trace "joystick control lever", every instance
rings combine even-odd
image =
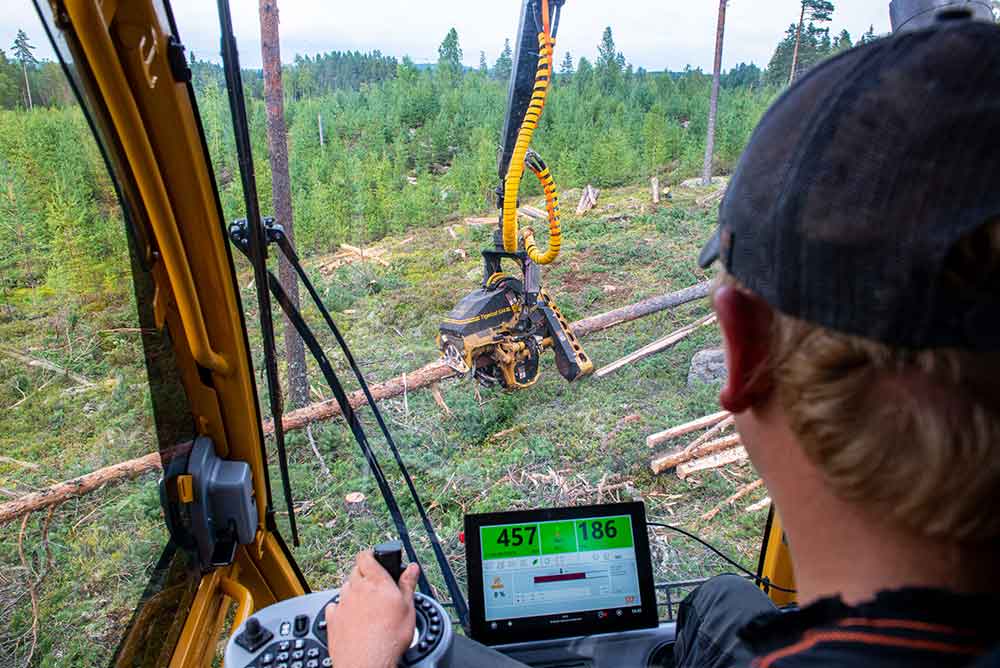
[[[284,600],[258,611],[238,628],[227,644],[224,661],[226,666],[241,668],[331,668],[332,662],[329,654],[326,615],[327,606],[338,606],[340,601],[340,590],[326,590]],[[399,661],[397,668],[451,668],[454,633],[447,611],[435,600],[418,592],[414,594],[415,631],[412,642]],[[398,540],[374,546],[372,554],[397,584],[403,572],[403,546]]]
[[[267,643],[273,638],[273,633],[262,626],[256,617],[251,617],[245,622],[243,632],[235,638],[236,643],[249,652],[254,652]]]
[[[401,541],[389,541],[375,546],[373,551],[374,557],[379,564],[385,569],[397,584],[403,572],[402,559],[402,551],[403,549]]]

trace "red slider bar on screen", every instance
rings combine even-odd
[[[586,574],[582,572],[577,573],[569,573],[552,575],[536,576],[534,578],[534,584],[557,582],[579,580],[586,579]]]

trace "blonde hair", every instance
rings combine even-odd
[[[862,503],[894,524],[928,537],[964,542],[983,542],[1000,540],[1000,508],[995,507],[1000,494],[1000,353],[977,353],[951,349],[908,350],[890,347],[874,341],[843,334],[775,312],[771,332],[769,369],[775,382],[776,396],[800,445],[837,495],[845,500]],[[947,280],[963,286],[1000,288],[1000,224],[990,224],[966,240],[949,256]],[[723,274],[720,282],[738,285],[732,277]]]

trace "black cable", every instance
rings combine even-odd
[[[450,596],[454,602],[457,615],[466,631],[470,630],[468,606],[441,545],[439,539],[397,446],[385,422],[377,403],[371,394],[368,384],[347,343],[311,281],[305,272],[294,248],[280,228],[272,227],[273,237],[279,248],[296,271],[335,338],[356,378],[373,413],[418,511],[424,529],[427,534]]]
[[[371,448],[359,419],[325,353],[299,312],[294,306],[277,278],[269,271],[268,276],[268,284],[281,308],[298,332],[319,366],[341,409],[344,419],[348,424],[371,470],[394,523],[409,560],[419,565],[419,561],[399,505],[377,458]],[[431,597],[431,590],[422,567],[418,579],[421,592]]]
[[[270,407],[274,426],[274,434],[293,544],[297,547],[299,543],[284,436],[282,396],[276,361],[274,327],[268,290],[259,288],[266,284],[267,245],[260,212],[238,54],[228,0],[218,0],[221,35],[221,49],[245,203],[247,212],[248,241],[247,252],[253,266],[255,285],[257,285],[258,303]]]
[[[676,526],[658,522],[653,522],[647,521],[646,526],[664,528],[673,531],[697,542],[711,551],[730,565],[749,577],[757,583],[781,592],[793,594],[797,593],[795,589],[787,588],[775,584],[766,578],[762,578],[749,570],[700,537]]]

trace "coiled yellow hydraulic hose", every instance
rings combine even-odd
[[[549,170],[539,158],[536,165],[534,161],[528,161],[528,166],[535,174],[541,183],[545,193],[547,210],[549,222],[549,248],[542,254],[538,249],[535,242],[533,230],[526,228],[522,233],[525,249],[531,259],[538,264],[549,264],[558,257],[561,247],[561,235],[559,201],[555,183]]]
[[[551,37],[549,6],[549,0],[542,0],[543,29],[539,34],[539,62],[532,96],[517,137],[504,185],[503,225],[502,234],[505,252],[516,252],[518,244],[518,227],[517,212],[518,194],[531,141],[542,113],[551,81],[555,40]],[[548,264],[555,260],[561,246],[561,233],[559,217],[558,198],[554,181],[545,165],[536,170],[535,166],[528,165],[535,171],[545,190],[550,227],[550,247],[543,253],[538,250],[531,229],[526,229],[524,235],[525,249],[532,261],[538,264]]]

